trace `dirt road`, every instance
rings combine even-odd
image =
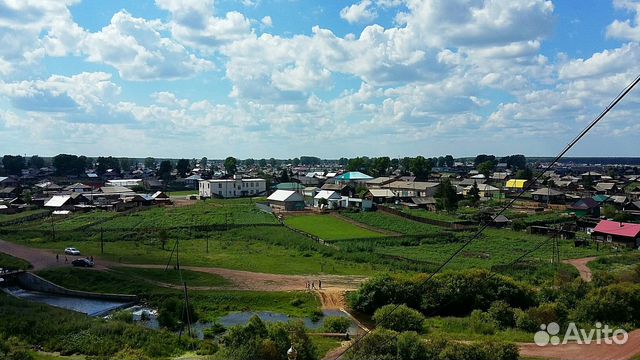
[[[568,344],[553,346],[549,345],[542,347],[532,344],[519,344],[520,355],[524,357],[570,360],[626,360],[632,358],[640,353],[640,330],[636,330],[629,333],[628,341],[624,345],[610,344],[597,344],[593,343],[589,345],[572,343]]]
[[[320,275],[288,275],[253,272],[212,267],[181,266],[183,269],[219,275],[230,281],[234,285],[230,288],[238,290],[273,291],[304,291],[306,282],[313,281],[318,287],[318,281],[322,281],[322,293],[331,294],[331,298],[334,303],[338,295],[350,290],[355,290],[366,278],[362,276]],[[64,263],[65,254],[60,254],[60,260],[56,262],[55,253],[48,250],[38,249],[0,240],[0,251],[25,260],[31,263],[34,271],[71,265]],[[101,270],[117,267],[148,268],[164,268],[166,265],[152,264],[126,264],[107,261],[96,257],[96,269]],[[75,257],[67,256],[70,263]]]
[[[563,260],[562,262],[574,266],[579,272],[580,276],[584,281],[589,282],[592,280],[592,273],[587,264],[592,261],[596,259],[596,257],[586,257],[588,258],[571,259],[567,260]]]

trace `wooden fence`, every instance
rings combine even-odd
[[[409,214],[399,210],[394,209],[384,206],[378,205],[378,210],[398,216],[414,221],[447,228],[456,231],[473,231],[477,230],[477,226],[466,224],[450,222],[435,220]]]

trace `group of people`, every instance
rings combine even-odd
[[[322,282],[323,281],[319,280],[317,282],[317,288],[316,286],[316,282],[314,281],[306,281],[306,290],[317,290],[315,289],[321,290],[322,288]]]

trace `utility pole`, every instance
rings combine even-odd
[[[104,230],[102,226],[100,229],[100,234],[101,250],[101,254],[104,254],[104,240],[103,238]]]

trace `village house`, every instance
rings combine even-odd
[[[500,189],[490,185],[486,184],[477,184],[480,198],[488,199],[496,197],[496,198],[500,196]],[[473,187],[473,185],[471,185],[464,188],[463,193],[464,196],[468,196],[470,191]]]
[[[356,187],[360,185],[364,186],[367,182],[374,178],[370,176],[358,171],[353,171],[351,172],[347,172],[342,174],[335,177],[334,180],[336,184],[342,184],[347,183],[352,185]]]
[[[507,181],[506,182],[504,188],[513,191],[521,191],[526,188],[529,184],[529,181],[525,179],[511,179]]]
[[[592,231],[591,235],[593,240],[597,241],[622,244],[629,247],[633,247],[637,248],[640,247],[640,224],[636,224],[620,222],[605,220],[601,220]]]
[[[396,195],[391,189],[385,189],[373,188],[369,189],[365,196],[365,198],[370,200],[374,203],[378,204],[391,203],[395,201]]]
[[[335,209],[339,207],[342,199],[341,195],[335,191],[327,190],[322,190],[318,192],[314,198],[313,206],[317,208],[325,207],[329,209]]]
[[[554,189],[548,188],[541,188],[531,193],[533,200],[542,203],[560,204],[564,204],[566,200],[565,197],[565,193]]]
[[[398,180],[388,184],[383,187],[384,188],[392,190],[399,198],[426,197],[434,197],[441,183],[433,182],[410,182]]]
[[[107,180],[105,184],[105,186],[111,186],[128,187],[128,188],[140,186],[141,188],[144,184],[142,179],[113,179],[111,180]]]
[[[584,216],[596,218],[600,218],[600,203],[591,198],[582,198],[577,201],[569,206],[568,210],[575,213],[576,217],[584,217]]]

